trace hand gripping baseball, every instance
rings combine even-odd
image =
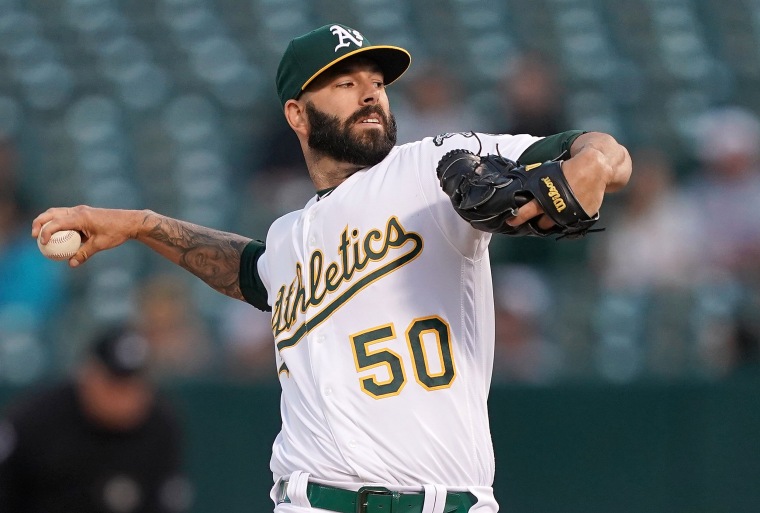
[[[474,227],[481,230],[515,236],[539,236],[558,235],[562,238],[575,238],[584,236],[591,228],[599,217],[598,211],[593,217],[586,213],[567,182],[560,162],[553,161],[529,166],[519,166],[514,162],[499,155],[480,156],[466,150],[460,149],[448,152],[439,162],[437,172],[442,188],[449,196],[456,211]],[[539,217],[535,217],[518,226],[511,226],[505,223],[518,214],[519,209],[533,199],[537,201],[543,211],[555,225],[547,228],[539,226]]]
[[[134,224],[140,222],[139,212],[133,211],[94,208],[87,205],[67,208],[51,208],[39,215],[32,223],[32,237],[39,238],[42,244],[46,244],[53,233],[63,230],[74,230],[82,234],[82,244],[76,254],[69,259],[69,266],[75,267],[83,263],[98,252],[118,246],[136,236],[138,226]]]

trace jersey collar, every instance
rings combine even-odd
[[[328,188],[317,191],[317,201],[326,197],[332,193],[337,187],[338,186],[336,186]]]

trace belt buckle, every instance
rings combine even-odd
[[[367,500],[369,495],[393,495],[393,492],[383,487],[368,486],[362,487],[357,491],[356,513],[367,513]]]
[[[288,496],[287,497],[288,480],[282,479],[279,484],[276,497],[277,497],[277,502],[278,504],[287,502],[291,502]]]

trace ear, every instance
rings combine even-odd
[[[308,119],[305,110],[305,103],[299,102],[301,101],[291,99],[287,101],[284,107],[284,114],[287,121],[290,126],[297,134],[306,135],[308,131]]]

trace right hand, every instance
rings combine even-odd
[[[31,236],[35,238],[39,235],[42,243],[46,244],[53,233],[63,230],[76,230],[82,235],[82,244],[78,251],[69,261],[70,267],[75,267],[83,263],[98,252],[116,247],[131,239],[137,238],[139,228],[145,216],[144,212],[128,210],[104,209],[82,205],[74,207],[64,207],[50,208],[33,219]],[[43,224],[50,223],[42,230]]]
[[[613,192],[626,184],[630,173],[630,160],[626,149],[615,142],[611,137],[604,134],[591,133],[580,137],[576,141],[587,141],[583,144],[574,145],[575,152],[572,157],[562,162],[562,170],[566,180],[577,201],[588,217],[592,217],[599,212],[606,192]],[[509,226],[516,227],[539,215],[538,227],[545,230],[550,228],[554,223],[544,212],[537,200],[535,199],[520,207],[516,216],[506,221]],[[597,140],[605,141],[607,145],[597,142]]]

